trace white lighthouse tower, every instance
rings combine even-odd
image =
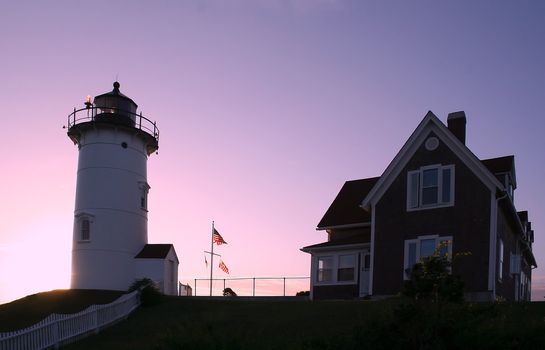
[[[79,149],[73,235],[71,288],[78,289],[93,289],[126,290],[136,277],[148,277],[154,279],[165,293],[170,294],[176,289],[178,260],[172,244],[149,245],[147,228],[148,220],[148,192],[150,188],[147,179],[147,158],[158,149],[159,132],[156,123],[137,113],[137,104],[119,91],[120,84],[115,81],[113,91],[95,97],[92,104],[89,95],[84,108],[73,112],[68,119],[68,135]],[[142,255],[145,259],[162,260],[164,268],[155,268],[148,266],[151,260],[141,260]]]

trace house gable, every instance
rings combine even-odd
[[[453,272],[462,275],[466,285],[466,291],[470,293],[488,289],[487,280],[481,277],[488,275],[491,197],[495,195],[452,149],[444,141],[439,141],[437,148],[431,151],[425,148],[425,139],[400,170],[399,174],[385,191],[373,208],[375,214],[374,229],[374,270],[373,293],[381,295],[396,294],[402,287],[404,275],[405,242],[423,237],[450,237],[453,241],[452,254],[471,252],[471,255],[461,257],[463,263],[455,264]],[[453,171],[453,204],[451,205],[411,210],[407,208],[407,174],[411,171],[430,165],[452,166]],[[425,138],[438,137],[434,132],[430,131]]]
[[[361,204],[364,209],[368,210],[379,201],[386,190],[390,187],[392,183],[399,175],[408,162],[429,136],[431,132],[459,157],[462,162],[475,173],[475,174],[492,192],[497,188],[503,189],[503,186],[494,176],[470,150],[459,140],[448,129],[430,110],[424,118],[389,165]]]

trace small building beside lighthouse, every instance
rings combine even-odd
[[[73,234],[71,289],[84,289],[126,290],[135,279],[146,277],[152,279],[164,294],[176,294],[179,260],[172,244],[148,244],[148,194],[151,187],[147,180],[147,158],[158,150],[159,132],[156,123],[137,112],[137,103],[120,92],[120,83],[114,82],[112,91],[95,97],[93,101],[88,97],[84,108],[73,112],[68,119],[68,136],[79,148]]]

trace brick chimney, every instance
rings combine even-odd
[[[449,113],[448,115],[447,122],[448,128],[452,134],[458,138],[465,145],[466,135],[466,117],[464,111],[459,111],[457,112]]]

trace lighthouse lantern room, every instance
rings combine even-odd
[[[68,120],[68,136],[79,148],[73,234],[71,289],[86,289],[126,290],[136,277],[148,277],[155,280],[164,293],[171,294],[176,293],[163,287],[177,284],[177,269],[179,261],[172,245],[168,244],[169,250],[162,256],[154,259],[168,259],[164,265],[170,267],[168,273],[156,272],[157,276],[143,275],[141,255],[135,260],[141,251],[151,251],[154,245],[148,244],[148,194],[150,187],[147,180],[147,158],[158,150],[159,132],[155,123],[137,113],[137,104],[131,99],[120,92],[120,84],[115,82],[113,91],[95,97],[93,101],[88,97],[83,108],[70,113]]]

